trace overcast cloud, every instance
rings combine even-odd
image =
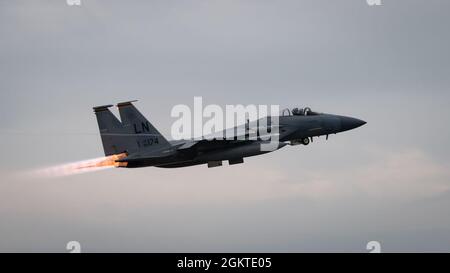
[[[445,0],[383,0],[383,6],[371,7],[363,0],[286,0],[280,1],[258,0],[121,1],[117,0],[82,0],[81,7],[69,6],[62,0],[0,0],[0,150],[0,251],[64,251],[67,241],[81,241],[83,251],[119,252],[242,251],[268,252],[339,251],[365,252],[366,243],[373,240],[381,241],[383,251],[450,251],[450,128],[450,33],[450,2]],[[246,159],[246,164],[209,169],[205,166],[176,169],[116,169],[61,178],[30,177],[22,174],[36,168],[102,156],[103,152],[92,106],[139,98],[137,106],[159,130],[168,137],[173,119],[169,114],[175,104],[193,105],[193,96],[202,96],[205,104],[278,104],[282,107],[309,106],[314,110],[357,117],[369,123],[356,130],[317,140],[307,147],[288,147],[267,155]]]

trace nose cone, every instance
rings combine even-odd
[[[366,124],[366,122],[362,120],[350,117],[346,117],[342,116],[340,117],[341,123],[341,131],[345,131],[354,129]]]

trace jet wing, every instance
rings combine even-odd
[[[267,138],[275,135],[275,131],[278,134],[283,126],[278,124],[276,125],[265,125],[259,124],[259,121],[254,121],[250,122],[231,128],[230,128],[217,132],[204,136],[200,140],[205,139],[209,140],[218,139],[216,140],[232,139],[245,140],[245,139],[252,140],[257,140],[257,136],[264,138]]]
[[[199,139],[188,140],[179,142],[175,145],[178,151],[185,151],[190,149],[194,149],[198,151],[206,151],[218,149],[223,148],[229,148],[233,146],[236,146],[255,141],[259,141],[261,138],[266,139],[270,136],[279,135],[274,133],[274,128],[276,127],[280,130],[281,126],[270,126],[269,128],[261,126],[257,127],[255,122],[253,127],[251,122],[250,124],[247,124],[235,127],[211,134],[205,136]],[[227,138],[227,136],[236,136],[233,138]],[[258,131],[260,132],[258,135]]]
[[[185,151],[190,149],[194,149],[198,151],[206,151],[218,149],[222,148],[226,148],[232,146],[241,144],[251,142],[250,140],[236,140],[218,139],[206,140],[208,139],[203,139],[201,140],[197,140],[189,141],[184,144],[177,147],[178,152],[179,151]]]

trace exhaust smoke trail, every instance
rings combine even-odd
[[[123,153],[121,154],[112,155],[110,156],[97,158],[59,165],[38,170],[34,172],[35,175],[47,177],[59,177],[75,175],[85,173],[98,171],[112,168],[123,167],[127,166],[127,162],[116,162],[117,160],[125,158],[128,154]]]

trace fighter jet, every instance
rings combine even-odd
[[[105,154],[114,158],[116,167],[136,168],[154,166],[154,167],[171,168],[184,167],[205,164],[210,168],[221,166],[223,161],[228,161],[229,165],[244,163],[244,158],[263,154],[271,152],[260,148],[262,144],[267,143],[268,139],[258,135],[250,138],[250,132],[258,129],[253,126],[259,127],[259,121],[251,123],[247,121],[244,138],[237,137],[231,138],[206,138],[183,140],[169,141],[141,114],[133,104],[135,101],[117,103],[121,121],[108,109],[114,105],[97,106],[93,108],[96,115]],[[314,137],[325,136],[327,140],[330,134],[335,134],[354,129],[367,123],[363,120],[344,116],[314,112],[309,107],[303,108],[285,109],[279,114],[277,127],[278,135],[275,150],[281,149],[287,145],[307,145],[311,143]],[[270,116],[266,123],[269,133],[272,125]]]

